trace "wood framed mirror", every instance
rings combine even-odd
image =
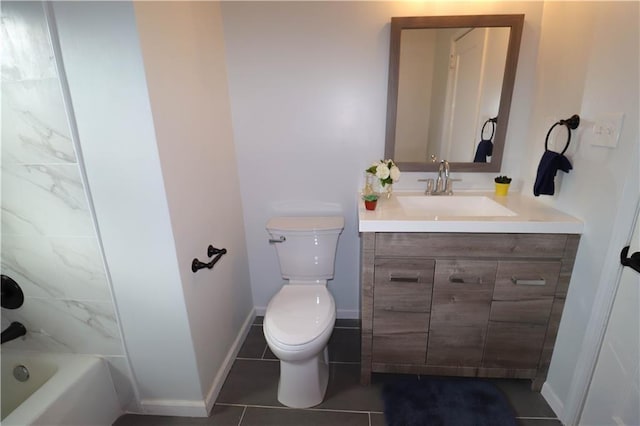
[[[451,16],[397,17],[391,18],[390,50],[385,158],[393,158],[402,171],[437,171],[440,160],[448,160],[454,172],[499,172],[501,167],[525,15],[513,15],[473,15]],[[491,156],[484,156],[487,145],[483,140],[490,140]]]

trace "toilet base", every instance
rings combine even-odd
[[[329,367],[328,350],[326,346],[324,350],[314,357],[306,361],[298,362],[280,361],[280,375],[277,398],[280,403],[288,407],[295,408],[308,408],[320,404],[323,400],[327,387],[329,375]]]

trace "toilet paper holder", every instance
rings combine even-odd
[[[202,262],[195,257],[192,262],[191,268],[194,273],[201,269],[206,268],[211,269],[220,259],[223,255],[227,253],[226,248],[218,249],[209,244],[207,254],[210,257],[215,256],[210,262],[206,263]]]

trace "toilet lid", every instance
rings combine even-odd
[[[335,322],[335,303],[332,296],[324,285],[304,285],[286,284],[281,289],[271,300],[268,305],[264,321],[270,335],[279,342],[292,346],[305,344],[315,339]]]

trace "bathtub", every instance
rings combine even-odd
[[[1,352],[1,422],[2,426],[51,425],[111,425],[122,413],[107,365],[101,358],[79,355]],[[29,370],[29,379],[23,382],[14,378],[14,368],[23,365]]]

